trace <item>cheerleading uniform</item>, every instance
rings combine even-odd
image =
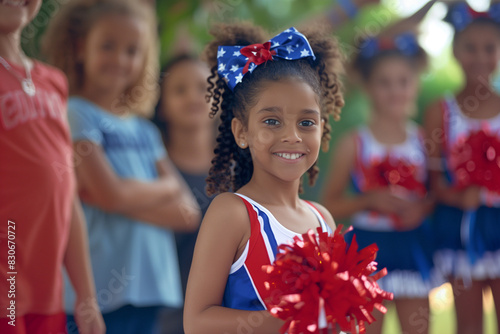
[[[387,268],[389,274],[378,281],[382,289],[394,293],[395,298],[425,298],[433,287],[442,282],[432,263],[432,257],[434,244],[432,240],[430,225],[427,218],[415,229],[407,231],[398,231],[399,218],[394,215],[388,215],[366,210],[355,214],[352,218],[353,231],[345,236],[351,238],[355,235],[360,247],[365,247],[375,242],[379,248],[376,260],[379,268]],[[377,189],[389,187],[394,195],[410,200],[418,200],[423,198],[426,194],[425,184],[427,180],[425,150],[423,144],[423,138],[416,124],[408,123],[406,141],[398,145],[388,146],[378,143],[367,126],[359,128],[356,134],[357,155],[351,178],[355,192],[362,193]]]
[[[500,278],[500,193],[481,188],[481,206],[476,210],[464,211],[458,208],[440,204],[437,208],[434,216],[438,249],[435,256],[436,265],[442,268],[444,274],[464,279],[463,281],[493,279]],[[464,150],[471,135],[476,134],[481,131],[494,140],[500,140],[500,113],[495,117],[487,119],[473,119],[464,115],[453,96],[448,96],[442,102],[444,139],[443,150],[445,172],[451,187],[458,187],[468,175],[460,166],[464,159],[469,160],[466,168],[474,173],[482,173],[486,170],[480,166],[481,161],[473,161],[477,156],[477,152],[489,143],[484,140],[480,142],[481,147],[470,147],[472,154],[468,156]],[[490,152],[495,155],[500,153],[498,147]],[[495,167],[496,173],[500,173],[500,169]],[[492,183],[496,183],[496,187],[500,187],[492,178]]]
[[[268,291],[265,287],[265,282],[268,276],[262,269],[262,265],[269,265],[273,263],[278,251],[278,245],[292,242],[294,237],[302,235],[290,230],[280,224],[269,210],[246,196],[236,193],[243,201],[247,209],[249,215],[251,228],[251,234],[249,239],[241,256],[232,264],[224,293],[222,306],[235,309],[256,311],[267,310],[264,301],[271,295],[272,291]],[[306,202],[318,219],[322,231],[332,233],[331,229],[325,222],[322,216],[316,208],[310,203]]]

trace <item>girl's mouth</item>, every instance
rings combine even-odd
[[[282,158],[289,160],[295,160],[300,158],[305,155],[301,153],[272,153],[275,155]]]

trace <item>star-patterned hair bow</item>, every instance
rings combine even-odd
[[[395,50],[400,52],[406,56],[412,56],[416,55],[419,51],[419,45],[416,38],[413,34],[409,33],[404,33],[399,35],[392,39],[380,38],[371,37],[366,39],[360,46],[360,57],[367,59],[374,57],[383,51]]]
[[[316,58],[310,45],[305,36],[298,31],[293,26],[274,37],[264,44],[254,44],[246,46],[219,46],[217,55],[218,71],[219,76],[224,78],[232,91],[237,84],[241,83],[243,78],[248,72],[252,73],[257,66],[277,58],[288,60],[295,60],[308,57]]]
[[[491,4],[489,10],[484,12],[478,12],[471,8],[468,4],[464,2],[465,3],[459,3],[451,7],[446,19],[446,21],[450,22],[453,26],[456,32],[461,31],[465,29],[470,23],[477,19],[483,18],[484,19],[489,19],[497,23],[500,23],[500,3]]]

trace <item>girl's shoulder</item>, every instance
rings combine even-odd
[[[251,230],[251,225],[248,212],[242,199],[233,193],[227,192],[218,195],[213,199],[206,212],[202,221],[200,231],[200,236],[214,240],[224,239],[231,242],[235,248],[241,248],[247,241],[250,236]]]
[[[210,205],[205,216],[205,218],[212,220],[216,220],[218,224],[234,226],[234,225],[238,226],[249,223],[248,211],[242,198],[235,194],[230,192],[225,192],[215,196]]]
[[[319,203],[312,201],[308,201],[320,214],[325,222],[332,230],[332,231],[335,230],[336,226],[335,222],[330,212],[324,206]]]
[[[68,97],[68,84],[67,79],[64,73],[59,69],[55,67],[37,60],[31,59],[33,64],[31,72],[32,76],[44,81],[44,83],[49,84],[55,88],[60,94],[66,98]]]

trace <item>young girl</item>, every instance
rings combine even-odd
[[[34,18],[41,6],[41,0],[26,1],[0,1],[0,148],[2,159],[0,166],[0,215],[2,222],[0,226],[0,304],[2,311],[0,318],[0,332],[6,334],[26,334],[65,333],[66,324],[62,301],[63,297],[63,279],[60,268],[65,267],[77,294],[71,305],[82,310],[76,317],[80,332],[87,334],[100,334],[105,332],[104,322],[96,306],[96,294],[89,259],[85,224],[79,200],[76,196],[74,174],[71,164],[71,143],[66,113],[67,83],[63,74],[54,68],[26,57],[21,48],[20,38],[22,29]]]
[[[213,156],[213,150],[215,145],[216,123],[207,116],[210,109],[210,104],[206,102],[205,97],[207,89],[207,79],[209,72],[207,65],[195,57],[187,54],[181,54],[170,60],[165,66],[162,72],[161,95],[153,120],[162,133],[169,157],[195,196],[201,209],[203,216],[207,209],[213,197],[206,195],[206,180]],[[175,235],[183,292],[184,296],[198,231],[193,232],[177,232]],[[167,310],[161,318],[162,328],[162,333],[183,333],[182,320],[183,309]]]
[[[436,231],[439,249],[436,255],[436,262],[451,279],[454,291],[457,323],[457,333],[481,333],[483,328],[482,293],[486,285],[491,288],[496,308],[498,329],[500,326],[500,201],[500,167],[496,164],[493,169],[484,164],[485,159],[495,162],[499,151],[500,127],[500,96],[494,91],[491,80],[500,59],[500,3],[492,4],[488,12],[477,13],[464,2],[450,6],[446,19],[455,27],[453,52],[464,73],[465,81],[463,88],[454,96],[450,95],[430,107],[426,115],[426,128],[429,154],[432,160],[431,185],[440,203],[435,214]],[[476,177],[484,174],[482,181]]]
[[[135,114],[151,110],[156,100],[157,59],[155,37],[155,20],[151,9],[134,0],[102,0],[98,1],[76,0],[62,8],[49,26],[44,47],[50,61],[68,74],[70,86],[69,116],[75,152],[75,162],[80,193],[85,203],[84,209],[88,221],[92,263],[94,269],[98,300],[107,326],[107,333],[149,333],[153,331],[157,312],[162,306],[178,307],[183,303],[173,233],[167,229],[192,230],[198,228],[199,208],[185,184],[181,181],[168,161],[160,136],[153,124]],[[69,288],[66,295],[68,314],[80,311],[71,307],[74,294]],[[71,317],[68,326],[72,328]]]
[[[417,125],[409,119],[415,106],[418,89],[419,71],[425,62],[425,53],[412,33],[385,34],[369,38],[360,44],[359,53],[353,64],[362,79],[372,106],[371,118],[368,124],[360,127],[340,140],[333,159],[333,167],[324,197],[323,202],[337,220],[351,217],[356,239],[362,248],[374,242],[379,248],[377,259],[379,266],[388,270],[388,275],[379,281],[382,289],[393,292],[403,333],[428,333],[429,308],[428,295],[431,288],[432,266],[432,253],[427,216],[432,208],[432,201],[428,198],[426,189],[427,171],[423,136]],[[381,333],[383,321],[377,321],[368,327],[368,333]],[[355,193],[348,195],[346,191],[351,182]]]
[[[198,237],[187,289],[184,322],[186,333],[219,333],[243,331],[261,333],[277,333],[284,323],[268,314],[264,303],[269,294],[264,287],[265,275],[261,266],[273,262],[279,244],[288,242],[301,233],[320,227],[326,232],[335,227],[332,217],[323,207],[298,199],[302,175],[307,172],[312,183],[318,172],[316,165],[320,146],[327,147],[329,137],[328,114],[338,115],[343,104],[338,75],[341,67],[339,50],[334,40],[313,32],[307,38],[292,27],[268,41],[261,30],[248,24],[219,25],[213,32],[215,38],[206,49],[205,55],[211,67],[209,94],[213,99],[212,116],[221,111],[221,123],[215,153],[208,179],[208,193],[213,194],[233,190],[237,193],[222,193],[214,199],[206,214]]]

